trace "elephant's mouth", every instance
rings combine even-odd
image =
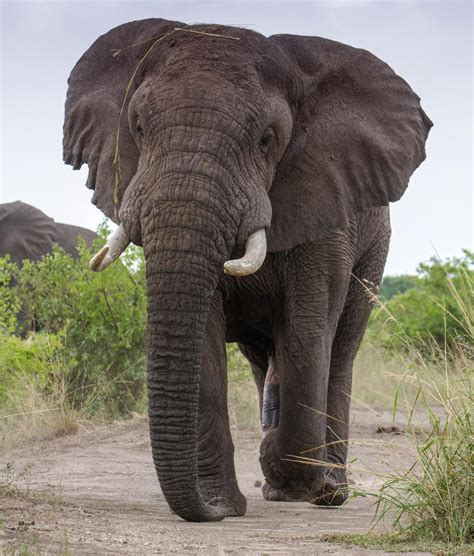
[[[240,276],[250,275],[256,272],[262,265],[265,259],[267,250],[266,237],[266,231],[262,228],[248,236],[245,252],[241,258],[229,260],[224,263],[224,272],[229,275]],[[103,270],[119,258],[131,242],[126,233],[122,223],[109,239],[107,243],[94,256],[90,261],[89,266],[92,271],[98,272]]]

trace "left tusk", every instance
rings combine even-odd
[[[95,272],[99,272],[103,270],[115,261],[120,256],[130,243],[130,241],[122,225],[121,224],[112,235],[104,246],[89,262],[89,268]]]
[[[230,260],[224,263],[224,273],[236,276],[245,276],[255,273],[262,265],[265,259],[267,250],[266,241],[266,234],[264,229],[262,228],[250,235],[246,243],[246,248],[244,256],[239,259]]]

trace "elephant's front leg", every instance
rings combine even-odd
[[[278,427],[270,430],[262,442],[260,459],[266,482],[263,493],[268,500],[305,500],[318,504],[326,495],[330,473],[326,441],[328,384],[331,359],[331,349],[339,317],[342,311],[350,277],[350,265],[342,265],[331,272],[316,272],[313,276],[305,276],[304,272],[292,282],[286,296],[284,315],[275,332],[275,368],[279,379],[280,405]],[[311,465],[299,458],[302,456],[316,460],[317,464]],[[318,262],[323,265],[324,257],[318,257]],[[320,277],[316,281],[314,275]]]
[[[276,343],[276,353],[275,364],[279,379],[279,407],[278,426],[270,428],[266,433],[262,442],[260,460],[267,484],[263,488],[264,497],[269,500],[283,501],[302,500],[316,501],[323,489],[328,469],[323,466],[311,466],[295,460],[295,456],[306,456],[322,462],[327,461],[326,438],[326,419],[328,379],[330,360],[330,338],[324,336],[319,338],[300,338],[294,341],[284,337]]]
[[[385,261],[388,251],[390,233],[379,234],[379,239],[359,261],[353,272],[343,311],[338,323],[337,330],[332,346],[331,361],[328,390],[327,423],[327,457],[333,466],[328,478],[325,498],[320,503],[330,505],[342,504],[348,497],[346,470],[349,434],[349,414],[351,395],[353,363],[365,331],[375,297],[382,278]]]
[[[234,448],[230,432],[227,405],[227,366],[225,346],[225,323],[220,292],[217,291],[211,304],[207,325],[201,373],[199,407],[198,473],[201,492],[205,501],[224,508],[227,516],[240,516],[245,514],[246,508],[246,499],[239,490],[236,478],[233,458],[234,454]]]

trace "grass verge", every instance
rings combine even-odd
[[[349,546],[359,546],[367,549],[384,551],[388,553],[395,552],[399,553],[420,552],[428,552],[439,555],[457,555],[472,554],[474,550],[474,545],[465,545],[461,547],[458,545],[452,545],[438,541],[415,540],[396,532],[381,534],[368,533],[364,534],[353,534],[355,533],[341,534],[322,535],[318,538],[324,542],[336,543]]]
[[[407,434],[411,447],[396,461],[388,462],[388,470],[378,475],[382,482],[381,487],[375,491],[359,488],[351,489],[354,496],[369,496],[375,500],[375,514],[371,531],[365,535],[336,535],[331,538],[336,542],[347,542],[373,548],[413,550],[432,550],[437,553],[450,554],[472,553],[474,538],[474,438],[473,421],[474,399],[474,352],[473,348],[474,318],[474,285],[467,273],[456,287],[446,274],[447,285],[457,306],[456,317],[445,308],[445,320],[456,318],[460,333],[442,346],[433,338],[424,342],[420,349],[420,337],[414,343],[409,335],[405,335],[403,352],[392,358],[392,362],[399,367],[399,384],[394,393],[393,414],[404,413],[407,424]],[[391,531],[381,536],[374,533],[374,525],[390,523]],[[415,456],[412,465],[403,460],[411,452]],[[417,424],[421,419],[425,424],[422,431]]]

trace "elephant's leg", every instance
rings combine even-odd
[[[280,381],[275,361],[275,357],[273,355],[269,357],[269,363],[264,383],[262,399],[261,415],[262,427],[264,437],[272,431],[277,429],[279,424],[280,408]]]
[[[260,459],[266,482],[262,490],[265,499],[273,501],[288,501],[307,500],[313,497],[312,492],[320,492],[325,479],[326,470],[320,467],[305,465],[299,462],[287,461],[301,455],[311,457],[321,461],[326,461],[326,404],[329,364],[331,338],[324,336],[320,339],[304,339],[302,334],[299,341],[295,344],[288,338],[277,341],[276,352],[276,365],[280,379],[280,407],[278,428],[272,429],[266,434],[262,443]],[[314,349],[302,347],[312,345]],[[309,450],[315,450],[310,453],[304,453]]]
[[[307,500],[315,502],[322,492],[328,474],[326,440],[326,419],[328,386],[332,344],[349,286],[352,263],[350,249],[346,247],[348,253],[338,253],[338,245],[329,243],[313,246],[312,253],[301,253],[304,260],[299,261],[286,292],[284,313],[275,331],[275,362],[280,381],[280,403],[279,426],[268,434],[262,442],[260,460],[267,483],[263,493],[268,500]],[[308,465],[301,461],[295,461],[295,456],[312,457],[323,465]]]
[[[240,516],[245,514],[246,508],[246,500],[238,487],[234,465],[234,448],[230,432],[227,404],[227,366],[225,346],[225,323],[220,292],[217,291],[212,302],[207,324],[200,383],[199,414],[198,467],[200,489],[205,500],[211,504],[220,506],[224,508],[227,516]]]
[[[264,435],[271,430],[278,427],[279,417],[279,379],[275,363],[274,347],[273,342],[267,341],[258,343],[239,344],[239,348],[249,361],[257,387],[259,396],[259,401],[262,429]]]
[[[257,387],[259,398],[260,411],[262,410],[263,392],[266,374],[268,366],[268,355],[266,350],[261,345],[256,342],[242,342],[238,344],[240,350],[249,362],[254,378]]]
[[[252,370],[257,387],[259,396],[259,403],[263,437],[278,427],[279,419],[280,402],[279,389],[279,380],[278,373],[276,369],[274,349],[273,343],[264,349],[254,343],[243,343],[238,346],[249,362]],[[263,497],[268,500],[273,501],[289,500],[284,490],[271,487],[267,482],[264,482],[262,489]]]
[[[330,471],[325,487],[325,494],[317,503],[332,505],[342,504],[347,498],[347,485],[346,468],[349,433],[349,416],[353,363],[364,334],[371,310],[375,294],[381,281],[389,242],[389,237],[380,240],[354,268],[344,309],[339,321],[332,347],[327,406],[327,460],[335,465]]]

